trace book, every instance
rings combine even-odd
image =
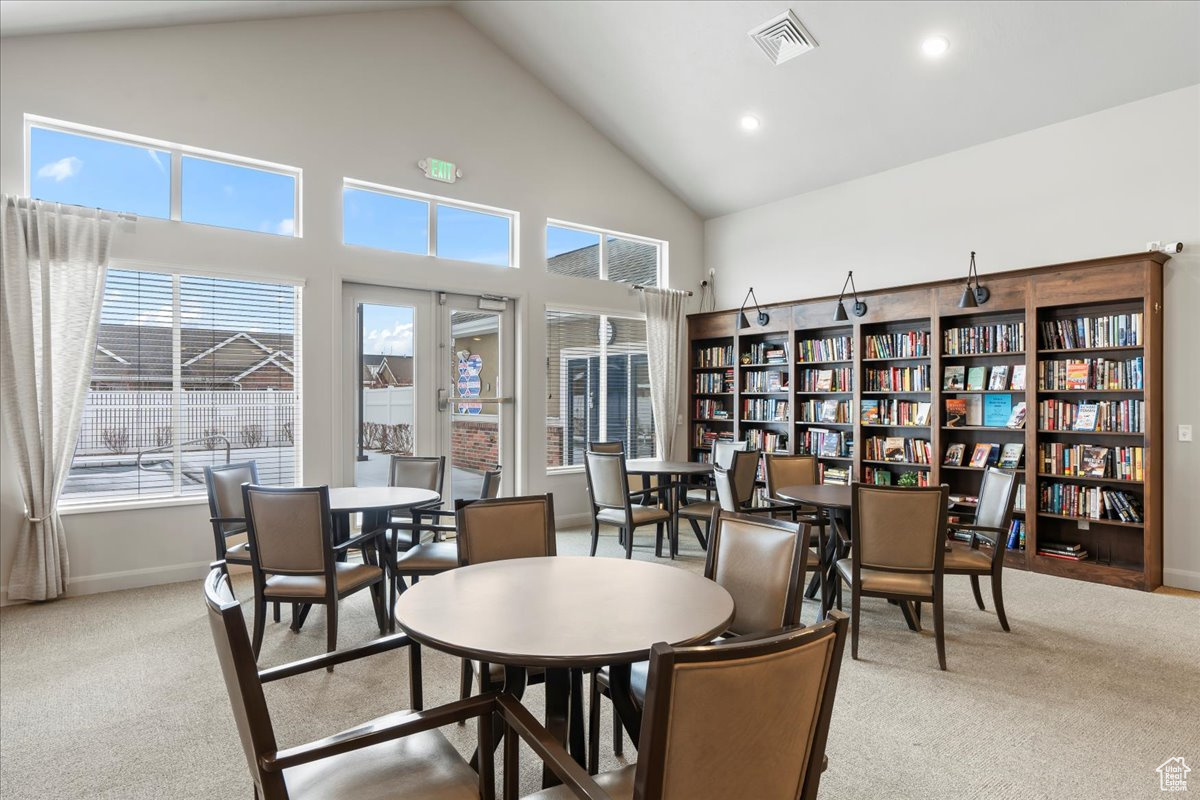
[[[1006,423],[1006,427],[1014,429],[1019,429],[1024,427],[1027,415],[1026,402],[1018,402],[1013,407],[1010,416]]]
[[[838,400],[828,399],[822,401],[819,414],[819,422],[826,423],[834,423],[838,422]]]
[[[947,448],[944,460],[944,465],[961,466],[965,453],[965,444],[961,443],[952,443]]]
[[[860,419],[862,424],[869,425],[879,424],[879,400],[862,400],[861,404]]]
[[[982,468],[986,467],[991,451],[991,445],[987,443],[977,443],[972,454],[969,466],[976,468]]]
[[[973,366],[967,371],[966,388],[967,391],[982,391],[985,387],[985,367],[979,366]]]
[[[990,375],[988,389],[1001,391],[1006,389],[1008,378],[1009,369],[1008,365],[999,365],[993,367]]]
[[[965,397],[966,409],[966,426],[981,426],[983,423],[983,396],[975,395]]]
[[[997,443],[990,443],[986,466],[998,466],[1001,454],[1001,446]]]
[[[841,432],[830,432],[823,437],[821,444],[820,455],[826,457],[835,457],[840,454],[841,444]]]
[[[1004,394],[988,394],[983,397],[983,425],[990,427],[1001,427],[1006,425],[1012,410],[1012,399],[1010,395]]]
[[[1066,364],[1065,388],[1068,390],[1086,390],[1088,388],[1088,378],[1089,366],[1087,360],[1069,360]]]
[[[965,388],[965,368],[961,365],[957,366],[946,366],[944,370],[944,390],[960,391]]]
[[[931,412],[931,403],[927,402],[918,402],[917,406],[917,410],[914,423],[918,426],[925,426],[929,424]]]
[[[998,466],[1004,469],[1014,469],[1019,468],[1024,448],[1024,443],[1008,443],[1003,446],[999,460]]]
[[[1101,478],[1106,477],[1109,448],[1098,446],[1089,446],[1084,449],[1082,467],[1084,476],[1089,477]]]
[[[1081,403],[1078,408],[1076,418],[1071,430],[1080,431],[1094,431],[1096,428],[1098,407],[1098,403]]]
[[[1023,363],[1012,366],[1012,374],[1011,378],[1010,389],[1016,391],[1024,391],[1026,388],[1026,367]]]
[[[903,437],[886,437],[884,445],[884,460],[902,462],[906,461],[905,454],[905,446]]]
[[[967,402],[965,398],[953,398],[945,400],[946,414],[946,425],[949,427],[963,427],[966,423]]]
[[[816,391],[821,392],[828,392],[832,390],[833,374],[833,370],[829,369],[817,370],[816,387]]]

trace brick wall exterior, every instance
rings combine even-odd
[[[499,463],[498,446],[498,424],[493,421],[468,421],[457,418],[452,421],[452,464],[457,468],[481,471],[493,468]]]
[[[562,466],[563,458],[563,426],[548,424],[546,429],[547,443],[547,467],[555,467]]]

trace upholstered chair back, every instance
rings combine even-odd
[[[735,615],[728,631],[738,635],[769,632],[785,626],[799,624],[803,583],[808,551],[808,526],[754,515],[721,512],[714,512],[710,533],[705,575],[726,589],[734,599]]]
[[[277,574],[321,574],[326,572],[326,560],[331,557],[332,531],[327,486],[286,488],[248,485],[243,488],[253,558],[263,572]]]
[[[532,496],[474,501],[459,501],[456,511],[459,560],[461,565],[477,564],[507,559],[552,556],[556,555],[556,537],[552,494]]]
[[[854,484],[852,499],[852,551],[856,564],[862,568],[908,572],[931,573],[942,568],[948,501],[948,487],[897,487]]]

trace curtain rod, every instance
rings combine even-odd
[[[656,287],[650,287],[643,285],[637,284],[633,284],[632,289],[639,290],[643,291],[648,288],[658,288]],[[693,296],[693,292],[689,290],[685,290],[686,296]]]
[[[54,203],[67,209],[75,209],[100,212],[107,211],[114,214],[116,219],[127,222],[138,222],[138,216],[129,212],[112,212],[108,209],[96,207],[95,208],[76,204],[62,203]],[[20,207],[22,205],[26,206],[30,205],[34,202],[55,202],[53,201],[41,201],[34,198],[15,196],[14,197]]]

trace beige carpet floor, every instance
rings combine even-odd
[[[1200,601],[1190,597],[1149,594],[1012,571],[1005,576],[1007,605],[1013,632],[1003,633],[991,612],[976,610],[965,578],[950,582],[946,615],[949,672],[938,671],[932,634],[907,631],[896,609],[879,600],[864,603],[861,661],[845,660],[828,746],[829,766],[820,791],[825,798],[1078,798],[1082,799],[1161,797],[1155,768],[1169,757],[1182,756],[1194,767],[1192,791],[1200,793]],[[250,798],[251,788],[203,613],[200,583],[190,582],[0,610],[0,797],[10,800],[41,798]],[[281,745],[302,743],[407,705],[406,656],[391,654],[270,685],[267,693]],[[324,651],[324,615],[316,608],[299,636],[282,624],[268,625],[262,660],[264,667]],[[424,651],[426,705],[447,702],[457,697],[458,661],[428,650]],[[340,643],[345,647],[377,636],[367,596],[358,595],[343,606]],[[700,572],[704,558],[692,539],[675,565]],[[534,790],[539,769],[528,751],[522,758],[522,791]],[[560,553],[586,553],[583,534],[560,533]],[[444,729],[463,753],[474,747],[474,728]],[[531,687],[525,700],[538,716],[542,713],[542,687]],[[606,735],[601,750],[607,768],[617,766]],[[613,537],[604,538],[601,556],[619,556]],[[636,558],[654,559],[640,538]],[[806,603],[805,619],[812,619],[816,606]]]

